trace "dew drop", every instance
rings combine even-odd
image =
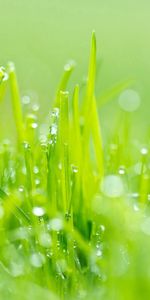
[[[30,148],[30,144],[29,143],[25,141],[23,144],[24,148],[24,149],[29,150]]]
[[[27,228],[23,227],[20,227],[15,230],[14,231],[12,235],[12,239],[15,240],[28,240],[28,233]]]
[[[98,257],[102,257],[102,252],[100,248],[98,248],[96,252],[96,256]]]
[[[39,241],[40,245],[46,248],[50,247],[52,243],[52,240],[50,235],[48,234],[50,233],[44,233],[46,232],[42,233],[39,235]]]
[[[38,126],[38,124],[34,122],[30,124],[30,126],[32,129],[36,129]]]
[[[121,197],[123,195],[124,191],[124,186],[122,181],[120,177],[116,175],[109,175],[105,177],[104,178],[101,185],[101,189],[104,195],[107,195],[105,196],[113,198],[117,197]]]
[[[120,166],[118,172],[120,175],[124,175],[125,173],[125,167],[124,166]]]
[[[55,117],[58,118],[59,114],[59,108],[54,108],[50,114],[51,117]]]
[[[139,94],[134,90],[130,89],[124,91],[120,94],[119,99],[119,104],[122,109],[128,112],[132,112],[136,110],[137,110],[140,105],[140,101],[141,102]]]
[[[42,267],[45,262],[45,258],[43,254],[36,252],[38,253],[33,253],[30,257],[30,262],[32,266],[38,268]]]
[[[25,192],[24,191],[24,186],[19,186],[18,191],[21,193]]]
[[[41,182],[39,178],[36,178],[35,181],[36,186],[39,186]]]
[[[48,224],[48,229],[56,231],[59,231],[63,229],[63,220],[59,218],[55,218],[51,220],[50,220]]]
[[[22,102],[25,106],[26,105],[30,104],[31,99],[30,98],[28,95],[24,95],[22,98]]]
[[[138,199],[139,197],[139,193],[135,192],[130,195],[130,197],[134,199]]]
[[[38,174],[39,173],[39,169],[38,166],[34,166],[33,170],[34,174]]]
[[[6,72],[4,67],[0,67],[0,83],[3,81],[7,81],[8,80],[8,76],[7,72]]]
[[[139,211],[139,206],[135,203],[134,202],[133,209],[136,213],[137,212]]]
[[[78,173],[78,171],[79,171],[77,166],[72,165],[72,172],[74,173]]]
[[[148,149],[146,147],[142,147],[144,148],[141,148],[141,154],[143,155],[147,155],[148,153]]]
[[[64,67],[64,68],[65,71],[69,71],[73,68],[75,67],[75,61],[74,60],[70,60]]]
[[[101,224],[100,227],[101,231],[104,232],[105,230],[105,226]]]
[[[14,277],[18,277],[24,274],[24,268],[23,263],[17,263],[19,262],[15,263],[17,262],[11,262],[11,266],[10,267],[11,271],[11,275]]]
[[[50,128],[50,134],[52,135],[56,135],[57,133],[57,125],[56,124],[52,124]]]
[[[36,103],[32,105],[32,109],[35,113],[36,112],[40,109],[40,105],[37,103]]]
[[[45,213],[45,209],[41,207],[34,207],[32,211],[35,216],[42,217]]]

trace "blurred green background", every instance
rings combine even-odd
[[[100,94],[112,84],[125,79],[132,78],[136,80],[134,86],[140,94],[142,100],[142,104],[140,110],[140,118],[144,121],[149,122],[149,103],[150,87],[149,83],[150,73],[150,61],[149,57],[150,49],[150,20],[149,16],[150,8],[150,2],[147,0],[79,0],[74,1],[68,0],[0,0],[0,65],[4,65],[11,60],[15,62],[21,91],[22,95],[32,91],[36,92],[42,107],[41,114],[44,118],[63,70],[63,65],[70,59],[74,59],[77,63],[76,68],[71,80],[71,84],[78,82],[80,83],[86,74],[88,59],[91,33],[93,29],[96,30],[98,51],[98,61],[102,60],[101,69],[98,76],[97,85],[97,93]],[[0,106],[1,128],[6,130],[1,130],[1,134],[5,131],[9,137],[9,128],[12,127],[11,121],[11,109],[8,109],[10,102],[8,100]],[[114,108],[113,103],[104,109],[103,115],[108,117]]]

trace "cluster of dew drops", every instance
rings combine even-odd
[[[126,187],[124,183],[124,176],[126,172],[125,166],[120,166],[118,170],[118,174],[107,174],[103,179],[101,185],[101,193],[109,198],[117,198],[122,197],[125,193]],[[64,225],[62,217],[59,217],[49,220],[46,226],[46,230],[41,231],[38,236],[38,242],[40,246],[46,249],[47,257],[51,258],[53,256],[52,245],[51,231],[54,231],[58,233],[62,230]],[[31,92],[23,96],[22,99],[23,110],[26,118],[27,126],[29,125],[32,129],[36,130],[38,127],[38,115],[40,107],[38,103],[38,98],[36,94]],[[129,113],[136,111],[139,107],[141,102],[139,94],[135,90],[128,89],[121,93],[118,99],[119,104],[122,110]],[[56,142],[57,134],[57,121],[59,113],[59,109],[53,109],[50,116],[51,122],[50,127],[46,124],[41,124],[39,130],[40,136],[40,140],[43,146],[47,144],[47,129],[49,128],[50,137],[49,144],[53,146]],[[13,246],[13,244],[9,244],[5,250],[6,252],[6,256],[10,257],[10,267],[9,272],[16,277],[25,273],[25,263],[20,257]],[[103,249],[101,241],[101,237],[105,231],[105,226],[101,224],[95,234],[95,250],[94,254],[99,258],[101,258],[103,254]],[[31,266],[35,268],[41,268],[46,262],[45,254],[39,251],[33,251],[29,258]],[[32,233],[32,228],[27,228],[21,227],[15,230],[11,236],[12,242],[18,240],[27,240]],[[36,206],[31,210],[34,216],[42,220],[46,213],[44,207]],[[99,274],[99,271],[95,263],[95,256],[91,258],[91,268],[94,272]],[[140,174],[142,166],[141,162],[134,165],[134,174]],[[145,157],[148,153],[148,147],[141,147],[140,151],[142,156]],[[59,265],[58,263],[58,272],[63,274],[59,269],[66,269],[65,263],[62,259]],[[94,199],[93,206],[94,211],[98,211],[98,205],[99,197]],[[133,192],[130,196],[137,199],[139,196],[138,192]],[[0,218],[4,217],[4,211],[2,206],[0,206]],[[143,226],[143,230],[147,231],[147,222],[149,225],[150,223],[149,219]],[[38,167],[34,166],[34,173],[38,175]],[[21,185],[18,192],[22,193],[24,189]],[[138,205],[134,203],[134,209],[138,211]],[[19,251],[22,251],[22,245],[19,243]],[[35,99],[35,103],[32,103],[31,98]],[[76,243],[74,240],[74,248],[76,248]],[[0,70],[0,76],[3,71],[5,70]],[[74,169],[75,173],[78,170]],[[1,79],[4,80],[5,76]],[[147,234],[150,234],[149,230]],[[57,246],[59,247],[59,242]]]

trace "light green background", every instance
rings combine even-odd
[[[7,61],[13,60],[16,64],[21,92],[24,93],[29,90],[36,91],[42,104],[42,115],[45,115],[57,84],[61,75],[64,63],[69,59],[75,59],[77,65],[71,83],[76,83],[86,75],[90,38],[92,30],[95,29],[97,37],[98,53],[98,60],[102,58],[102,65],[97,84],[97,94],[101,93],[115,82],[130,78],[136,79],[135,87],[141,95],[142,103],[140,114],[148,121],[149,120],[150,74],[150,0],[144,0],[78,0],[74,1],[70,0],[0,0],[0,64],[5,65]],[[8,110],[9,102],[0,106],[0,110],[7,111],[9,118],[11,114]],[[112,105],[110,105],[109,114]]]

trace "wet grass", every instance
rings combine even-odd
[[[84,92],[80,93],[80,86],[76,85],[71,95],[67,91],[67,84],[74,67],[74,62],[67,63],[53,102],[45,124],[39,124],[38,117],[40,110],[38,104],[32,105],[28,96],[21,98],[14,64],[10,62],[6,68],[0,68],[0,101],[5,99],[5,90],[10,86],[12,104],[17,136],[17,140],[14,144],[7,140],[1,141],[0,148],[0,276],[0,299],[132,299],[149,299],[150,287],[149,255],[150,251],[150,220],[149,211],[150,189],[149,137],[145,146],[140,141],[131,138],[132,118],[131,113],[137,109],[140,103],[140,97],[136,92],[129,88],[130,81],[122,82],[116,85],[97,100],[95,93],[96,55],[96,40],[94,32],[92,38],[88,74]],[[111,136],[103,141],[99,116],[97,109],[115,97],[119,97],[120,110]]]

